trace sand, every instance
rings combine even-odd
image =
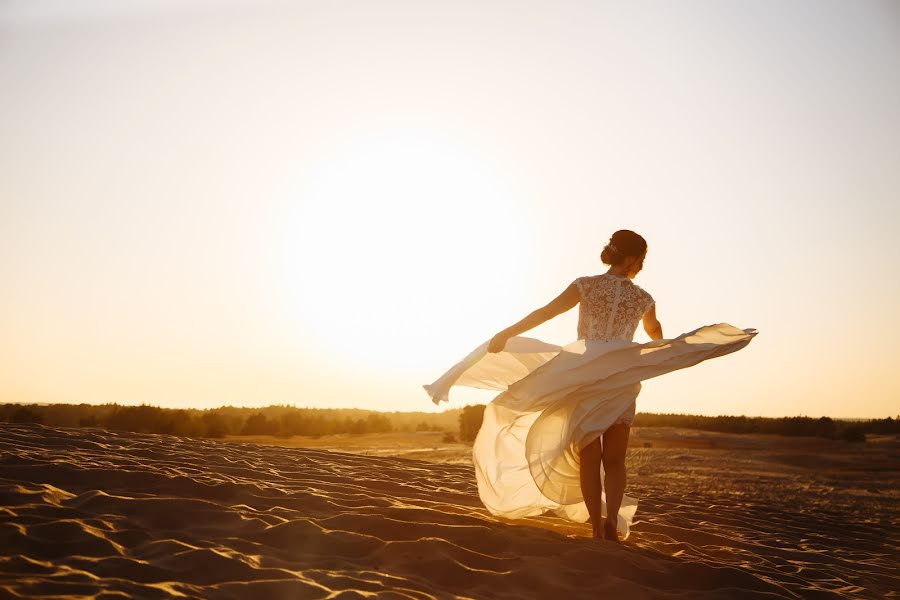
[[[408,444],[363,436],[307,440],[319,449],[0,423],[0,596],[20,597],[360,598],[372,596],[406,598],[881,598],[898,596],[898,461],[900,442],[894,437],[872,438],[867,445],[771,436],[737,436],[660,428],[635,430],[629,455],[629,493],[642,500],[632,534],[626,545],[590,540],[588,526],[545,517],[510,522],[493,519],[479,503],[465,444],[441,444],[442,434],[408,434]],[[303,446],[303,438],[279,442]],[[325,450],[331,444],[354,452]]]

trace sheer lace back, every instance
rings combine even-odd
[[[580,294],[579,314],[577,331],[579,339],[592,340],[633,340],[633,336],[642,317],[654,304],[654,300],[650,294],[626,277],[607,274],[581,277],[574,280]]]

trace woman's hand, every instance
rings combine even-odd
[[[491,340],[487,348],[487,352],[494,353],[502,351],[508,341],[508,337],[501,333],[497,333]]]

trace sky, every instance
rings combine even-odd
[[[666,338],[719,321],[760,331],[747,348],[643,383],[639,412],[867,418],[900,415],[900,276],[900,3],[822,0],[553,2],[82,0],[0,0],[0,402],[118,402],[190,407],[290,405],[436,411],[423,389],[479,344],[557,296],[575,277],[606,271],[598,256],[613,230],[631,228],[649,240],[645,268],[634,281],[653,294]],[[576,308],[524,334],[562,345],[575,340]],[[449,407],[491,400],[491,392],[453,388]]]

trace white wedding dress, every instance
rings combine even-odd
[[[575,279],[580,295],[578,327],[578,340],[564,347],[521,336],[510,338],[502,352],[487,353],[487,340],[432,384],[423,386],[435,403],[448,400],[451,386],[464,386],[501,391],[485,408],[484,419],[472,449],[480,499],[492,514],[512,519],[550,513],[583,523],[590,518],[580,490],[579,451],[616,422],[632,423],[641,381],[741,349],[758,333],[755,329],[739,329],[726,323],[704,326],[674,338],[641,343],[631,341],[642,316],[654,303],[652,296],[626,277],[604,274]],[[625,494],[618,516],[618,529],[627,539],[638,501]],[[606,516],[605,488],[601,508]]]

